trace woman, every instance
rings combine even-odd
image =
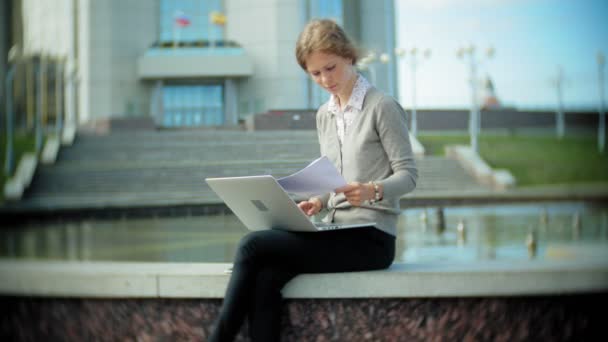
[[[299,64],[317,84],[330,93],[330,100],[318,110],[316,119],[321,153],[330,159],[349,183],[333,193],[311,198],[297,204],[308,216],[317,215],[323,208],[327,213],[324,220],[328,222],[375,222],[375,226],[313,233],[303,233],[274,230],[255,231],[245,236],[240,242],[222,308],[214,331],[211,337],[211,341],[231,341],[238,332],[245,318],[248,317],[249,335],[253,341],[278,341],[280,336],[281,290],[286,283],[298,274],[307,273],[344,272],[383,269],[389,267],[394,259],[396,226],[400,196],[415,189],[417,171],[411,149],[404,111],[394,99],[384,95],[368,83],[355,69],[358,52],[341,27],[331,20],[314,20],[309,22],[300,35],[296,47],[296,57]]]

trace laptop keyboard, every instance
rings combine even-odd
[[[330,223],[315,223],[315,225],[318,229],[319,230],[324,230],[322,231],[329,230],[335,230],[340,228],[342,226]]]

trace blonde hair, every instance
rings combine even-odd
[[[300,34],[296,44],[295,54],[298,63],[304,71],[307,71],[306,60],[312,53],[319,52],[336,55],[348,59],[352,60],[353,65],[356,64],[359,57],[359,52],[346,33],[337,23],[332,20],[326,19],[314,19],[309,22]]]

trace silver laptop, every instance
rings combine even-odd
[[[269,175],[262,176],[235,177],[223,178],[206,178],[207,182],[214,192],[218,195],[249,230],[280,229],[294,231],[311,232],[372,226],[376,224],[373,222],[349,223],[326,223],[314,222],[298,207],[296,203],[277,182],[275,178]]]

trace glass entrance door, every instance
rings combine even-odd
[[[213,85],[189,84],[187,85],[163,85],[163,118],[162,122],[164,127],[185,127],[208,126],[220,126],[224,124],[223,85]]]

